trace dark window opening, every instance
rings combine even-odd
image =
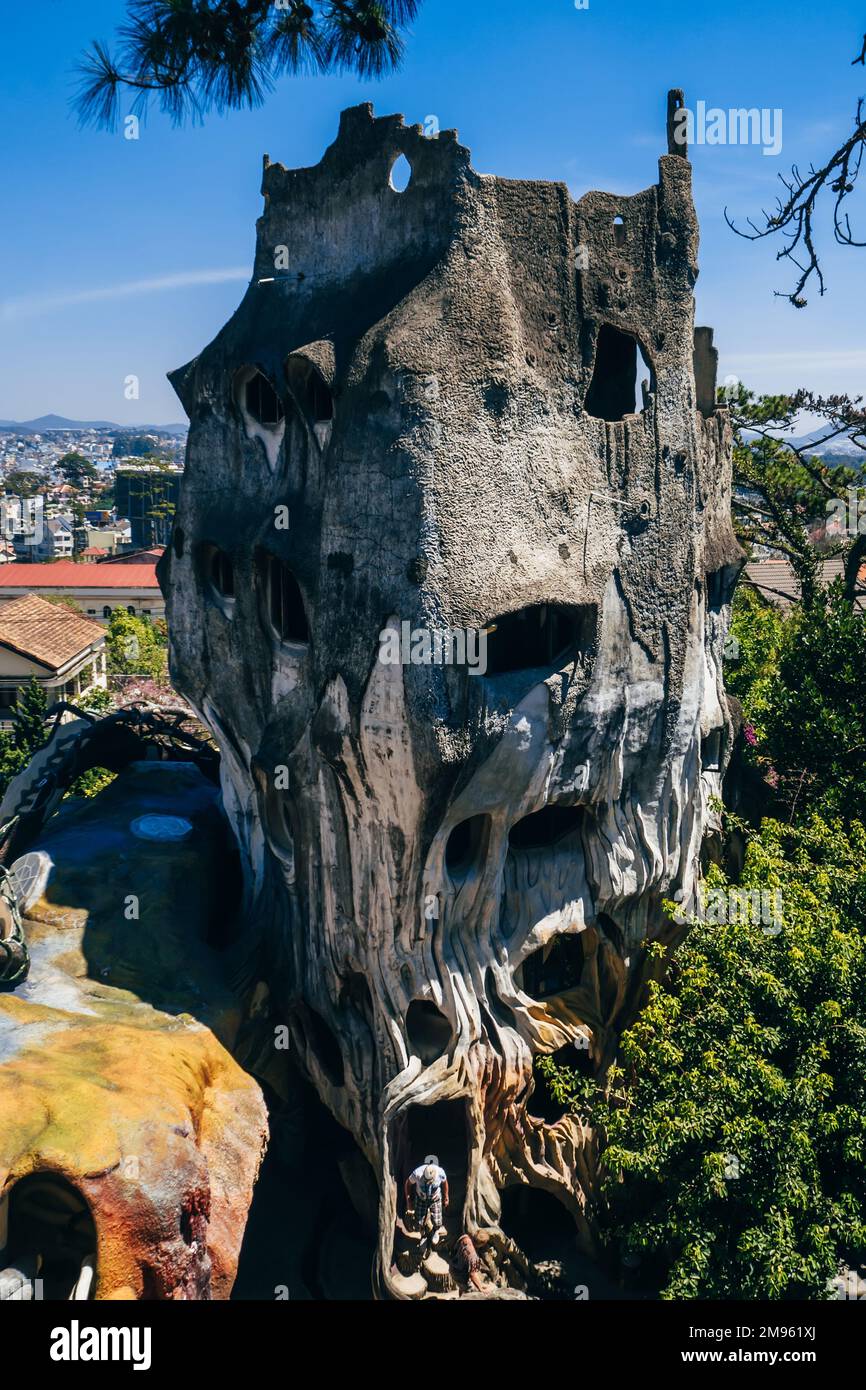
[[[230,557],[223,551],[213,545],[206,545],[202,551],[204,577],[218,595],[224,598],[233,598],[235,594],[233,567]]]
[[[268,379],[260,372],[256,372],[244,385],[244,400],[247,413],[261,425],[271,428],[278,426],[284,418],[284,410],[282,402]]]
[[[18,693],[17,687],[0,689],[0,708],[7,709],[14,708],[17,703]]]
[[[54,1173],[38,1172],[21,1179],[8,1193],[8,1239],[6,1247],[0,1254],[0,1263],[43,1281],[43,1295],[46,1300],[68,1300],[74,1297],[93,1297],[95,1290],[95,1264],[97,1248],[97,1233],[89,1206],[78,1190],[64,1178]]]
[[[509,847],[524,849],[548,848],[582,827],[586,815],[585,808],[578,806],[549,805],[525,817],[512,826],[509,832]]]
[[[334,416],[333,394],[318,369],[303,357],[290,357],[286,364],[286,379],[295,399],[304,412],[311,425],[331,423]]]
[[[126,612],[134,617],[136,611],[134,605],[127,605]]]
[[[554,1195],[541,1189],[522,1184],[508,1188],[502,1193],[501,1228],[524,1253],[533,1266],[530,1290],[533,1297],[546,1301],[573,1301],[575,1281],[579,1278],[585,1283],[578,1254],[575,1221],[566,1208]]]
[[[272,626],[281,640],[299,643],[308,643],[310,639],[309,628],[302,594],[297,581],[289,568],[277,556],[268,555],[266,559],[267,569],[266,579],[269,614]]]
[[[445,864],[448,872],[457,882],[462,882],[481,858],[486,844],[489,821],[487,815],[476,815],[458,823],[451,831],[445,848]]]
[[[620,216],[616,216],[613,221],[614,237],[614,242],[617,247],[623,247],[626,243],[626,230],[623,218]]]
[[[109,605],[104,605],[102,610],[103,614],[103,618],[106,619],[111,617],[112,610]]]
[[[604,323],[598,335],[593,373],[585,403],[587,414],[609,421],[619,421],[629,414],[638,413],[642,408],[638,375],[638,362],[639,344],[634,337]],[[651,367],[640,348],[640,357],[649,374],[650,389],[653,389],[654,377]]]
[[[701,758],[702,768],[707,771],[717,771],[721,770],[722,748],[722,729],[716,729],[701,739]]]
[[[717,614],[721,612],[725,605],[730,603],[739,571],[739,566],[724,566],[716,570],[706,573],[707,596],[707,604],[710,612]]]
[[[345,1071],[341,1048],[334,1032],[321,1016],[308,1006],[304,1006],[301,1020],[308,1045],[328,1079],[336,1086],[343,1086],[345,1079]]]
[[[517,983],[524,992],[536,1000],[545,1000],[575,989],[580,985],[584,961],[582,933],[572,932],[556,934],[521,963],[516,972]]]
[[[325,423],[333,419],[333,400],[330,390],[317,372],[311,371],[307,399],[313,421],[317,423]]]
[[[406,1135],[407,1141],[407,1174],[423,1163],[428,1156],[434,1155],[448,1176],[451,1189],[451,1211],[455,1211],[457,1190],[467,1170],[469,1131],[466,1101],[461,1099],[443,1101],[427,1106],[413,1104],[409,1109]]]
[[[596,633],[596,605],[570,606],[542,604],[528,607],[499,617],[487,627],[487,676],[493,676],[529,669],[556,666],[579,650],[588,652],[594,648]]]
[[[425,1065],[430,1065],[447,1050],[452,1038],[452,1027],[448,1019],[431,1000],[412,1000],[406,1015],[406,1033],[413,1051]]]

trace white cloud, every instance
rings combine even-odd
[[[0,321],[33,317],[64,308],[100,301],[110,301],[149,293],[250,280],[249,269],[237,267],[204,270],[189,270],[163,276],[57,294],[33,295],[10,299],[0,303]]]

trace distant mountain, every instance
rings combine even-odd
[[[866,459],[866,453],[847,437],[841,436],[816,447],[813,452],[819,457],[827,456]],[[801,437],[793,438],[789,441],[792,445],[798,448],[811,445],[817,441],[822,439],[827,430],[818,429]]]
[[[817,457],[849,463],[866,462],[866,452],[844,435],[820,444],[815,443],[824,437],[826,430],[819,429],[805,435],[796,437],[776,436],[797,449],[816,444],[812,451]],[[753,430],[742,430],[743,439],[753,440],[759,437]]]
[[[17,432],[23,434],[43,433],[58,430],[72,431],[76,430],[95,429],[127,433],[135,432],[181,435],[186,433],[188,428],[187,424],[174,424],[158,425],[148,424],[120,425],[114,422],[102,420],[79,421],[53,414],[49,414],[35,419],[23,421],[0,420],[0,430]]]

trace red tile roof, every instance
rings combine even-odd
[[[127,565],[114,565],[82,562],[60,561],[52,564],[11,563],[0,567],[0,589],[15,588],[24,590],[55,589],[67,590],[74,589],[142,588],[157,590],[156,568],[154,563],[142,563]]]
[[[105,642],[105,628],[100,624],[56,603],[49,602],[31,593],[0,604],[0,644],[36,661],[41,665],[55,671],[97,642]]]

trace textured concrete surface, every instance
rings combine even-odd
[[[314,168],[290,170],[266,160],[253,280],[234,316],[201,355],[171,378],[192,422],[174,545],[160,567],[168,598],[174,677],[222,746],[224,796],[248,874],[250,967],[321,1098],[367,1154],[379,1186],[379,1289],[405,1297],[392,1261],[402,1179],[430,1151],[449,1153],[458,1230],[487,1231],[502,1250],[501,1190],[526,1183],[560,1199],[587,1253],[594,1243],[585,1208],[595,1177],[595,1138],[573,1115],[551,1122],[533,1112],[533,1057],[578,1042],[601,1075],[652,973],[643,943],[676,938],[661,899],[691,900],[732,733],[721,668],[731,586],[741,559],[730,525],[730,422],[714,404],[714,348],[692,325],[698,238],[687,157],[663,154],[656,185],[628,197],[593,191],[574,201],[564,185],[478,175],[453,130],[433,138],[364,106],[343,112],[337,139]],[[381,631],[408,621],[413,629],[484,628],[501,659],[485,677],[454,665],[384,665],[378,658]],[[292,571],[304,614],[274,630],[274,561]],[[413,168],[408,189],[395,192],[388,173],[400,153]]]

